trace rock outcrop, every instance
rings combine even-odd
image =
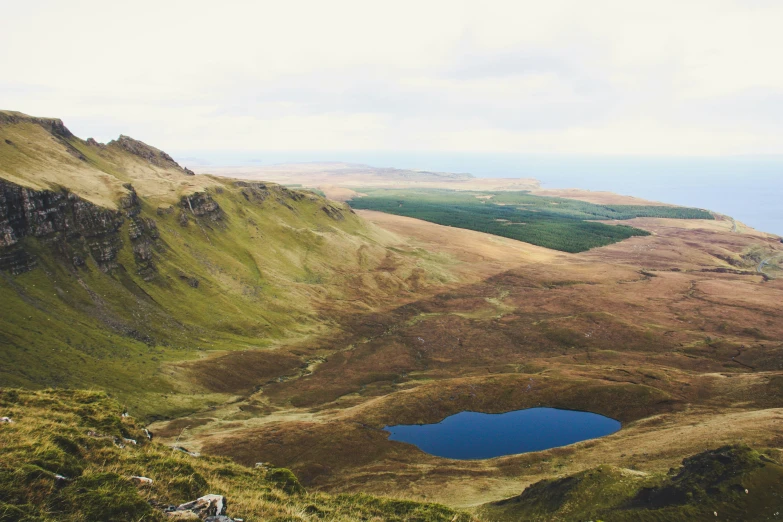
[[[317,197],[311,193],[294,190],[281,186],[255,182],[235,181],[234,185],[241,188],[240,192],[247,202],[259,204],[265,202],[268,198],[273,197],[280,204],[293,212],[297,212],[294,206],[289,203],[290,200],[296,202],[307,198],[311,201],[318,201]],[[326,203],[320,208],[327,216],[336,221],[341,221],[345,219],[345,214],[346,210],[332,204]]]
[[[39,125],[55,136],[66,139],[75,137],[66,127],[61,119],[53,118],[45,118],[29,116],[25,114],[8,111],[0,111],[0,124],[16,124],[28,122]]]
[[[332,205],[328,204],[321,207],[321,210],[328,216],[332,219],[337,221],[341,221],[345,219],[344,215],[342,210]]]
[[[195,175],[191,170],[180,166],[171,156],[164,152],[143,142],[124,135],[120,135],[119,139],[109,142],[108,146],[116,146],[123,149],[128,152],[142,158],[156,166],[164,168],[171,168],[179,170],[188,175]]]
[[[25,237],[34,237],[56,245],[61,253],[73,260],[74,265],[79,266],[89,254],[101,268],[107,270],[111,268],[122,245],[118,232],[124,221],[123,213],[95,205],[67,191],[32,190],[0,179],[0,268],[16,274],[31,270],[35,265],[35,258],[21,243]]]
[[[163,507],[163,510],[169,520],[216,522],[240,522],[244,519],[232,519],[226,515],[227,505],[227,500],[223,495],[209,494],[192,501],[176,506],[171,505]]]
[[[154,261],[154,252],[161,248],[158,240],[160,236],[155,219],[140,216],[141,204],[132,186],[126,185],[130,192],[123,202],[123,207],[129,219],[128,235],[131,242],[138,273],[146,281],[152,280],[157,272]]]
[[[12,247],[7,249],[0,248],[0,270],[4,270],[16,275],[33,270],[37,265],[35,258],[20,247]],[[75,256],[74,261],[82,259]]]
[[[128,192],[119,201],[120,210],[113,210],[98,206],[67,191],[34,190],[0,179],[0,269],[16,275],[32,270],[37,264],[35,256],[24,242],[25,238],[37,238],[52,248],[54,253],[70,262],[76,268],[85,266],[87,258],[92,258],[101,270],[108,271],[117,266],[117,257],[124,244],[120,234],[123,224],[128,220],[128,238],[131,243],[138,273],[146,280],[151,280],[156,273],[154,262],[154,252],[160,249],[157,225],[154,220],[140,215],[141,203],[131,184],[124,185]]]
[[[210,222],[217,223],[223,220],[224,216],[223,211],[217,202],[207,192],[200,192],[187,196],[183,196],[180,201],[180,211],[178,217],[179,224],[184,227],[188,226],[191,218],[196,219],[199,226],[205,225],[210,228]]]
[[[216,201],[206,192],[199,192],[191,195],[182,197],[180,204],[183,210],[189,210],[195,217],[205,217],[213,221],[217,221],[223,218],[223,214],[222,210]]]
[[[261,183],[241,181],[235,181],[234,186],[242,188],[240,192],[247,202],[262,203],[270,196],[270,191],[265,183]]]

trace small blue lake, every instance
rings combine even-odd
[[[548,449],[608,435],[621,429],[621,422],[595,413],[541,407],[514,411],[500,414],[489,414],[466,411],[451,416],[436,424],[387,426],[383,429],[391,433],[389,440],[413,444],[423,451],[436,456],[454,459],[483,459]]]

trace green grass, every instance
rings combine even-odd
[[[224,211],[222,221],[191,217],[188,227],[181,227],[178,218],[179,209],[159,215],[155,202],[142,199],[142,216],[156,221],[160,237],[156,242],[153,262],[157,272],[149,282],[138,273],[128,233],[128,218],[119,233],[124,245],[117,259],[119,266],[105,273],[88,257],[86,267],[76,269],[52,239],[24,238],[23,247],[37,258],[38,267],[18,276],[0,272],[0,342],[5,362],[0,367],[0,386],[95,388],[109,390],[123,398],[135,414],[147,418],[171,417],[225,401],[230,396],[212,393],[182,379],[176,363],[197,359],[216,351],[271,348],[280,340],[294,340],[322,334],[334,325],[318,304],[331,298],[335,307],[347,296],[355,300],[358,291],[372,293],[374,299],[383,297],[376,288],[355,283],[357,274],[372,273],[389,252],[359,218],[342,208],[343,220],[334,220],[321,209],[327,205],[339,205],[314,195],[268,184],[263,197],[246,199],[243,193],[249,189],[224,181],[209,193]],[[396,277],[403,278],[418,266],[432,264],[413,255],[395,254],[402,262]],[[197,289],[188,284],[192,277],[199,281]],[[356,253],[362,248],[362,261]]]
[[[388,251],[384,234],[367,225],[341,204],[327,200],[310,191],[291,190],[275,184],[254,184],[204,176],[188,176],[178,169],[161,169],[117,146],[97,147],[75,137],[54,136],[44,123],[28,116],[0,113],[0,179],[42,190],[66,190],[95,204],[118,209],[118,198],[129,195],[128,183],[133,185],[141,202],[141,218],[156,221],[159,238],[153,243],[153,272],[135,260],[128,215],[118,234],[123,245],[111,270],[98,266],[88,254],[83,236],[60,233],[41,238],[25,237],[17,246],[36,258],[37,268],[19,276],[0,271],[0,386],[93,388],[113,391],[135,414],[148,419],[176,416],[228,400],[229,394],[211,392],[182,370],[181,363],[232,350],[263,350],[329,332],[335,328],[334,316],[361,302],[380,303],[395,292],[374,286],[375,270],[392,253],[399,267],[393,275],[401,291],[411,291],[404,281],[415,271],[435,267],[423,280],[436,282],[441,276],[434,260],[422,259],[413,254]],[[222,219],[198,218],[180,204],[182,196],[204,191],[222,207]],[[73,266],[74,252],[87,261],[84,267]],[[180,224],[183,212],[189,218],[187,227]]]
[[[649,235],[647,231],[623,225],[609,225],[594,220],[624,220],[636,217],[662,217],[688,219],[714,219],[710,213],[703,210],[680,207],[613,205],[599,205],[570,199],[535,196],[525,192],[481,192],[432,189],[374,189],[358,188],[354,190],[368,195],[350,200],[352,208],[375,210],[424,220],[439,224],[474,230],[514,239],[558,250],[575,253],[610,244],[635,236]]]
[[[251,521],[379,520],[398,521],[472,521],[470,516],[440,505],[359,494],[330,495],[306,491],[291,471],[281,468],[247,468],[222,457],[193,457],[146,439],[134,417],[122,417],[123,406],[102,392],[78,390],[25,390],[0,388],[0,416],[11,416],[13,423],[0,425],[0,521],[165,521],[153,504],[179,504],[208,493],[224,495],[228,499],[229,515]],[[578,520],[665,521],[712,519],[717,511],[720,520],[764,520],[783,509],[779,486],[783,481],[783,467],[779,462],[780,450],[757,451],[745,446],[727,446],[686,458],[681,467],[666,474],[645,474],[604,465],[569,476],[542,481],[528,487],[519,496],[479,507],[477,517],[489,521],[529,520],[534,521]],[[151,486],[136,487],[128,478],[139,475],[154,480]],[[137,445],[122,440],[135,438]]]
[[[681,468],[667,474],[644,474],[608,466],[602,466],[565,477],[541,481],[528,487],[519,496],[483,505],[478,511],[482,518],[499,522],[517,520],[545,521],[566,520],[660,521],[699,520],[715,519],[714,513],[718,513],[718,520],[774,520],[775,514],[783,509],[783,501],[778,492],[779,486],[783,481],[783,466],[770,455],[778,455],[779,451],[760,452],[741,445],[724,447],[701,453],[685,459]]]
[[[381,520],[398,521],[469,521],[472,517],[439,505],[361,495],[330,495],[306,492],[288,469],[246,468],[223,458],[203,457],[195,458],[154,442],[149,442],[134,419],[120,416],[124,408],[103,393],[77,390],[48,390],[36,391],[0,389],[0,415],[12,417],[14,423],[0,425],[0,522],[39,521],[128,522],[168,520],[150,502],[178,505],[209,493],[227,496],[229,516],[243,518],[247,521]],[[138,487],[128,479],[132,476],[145,476],[155,481],[151,486]],[[135,439],[139,444],[124,443],[122,448],[116,443],[124,438]],[[68,480],[57,480],[56,475],[64,476]]]

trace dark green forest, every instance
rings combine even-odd
[[[375,189],[357,188],[356,191],[367,195],[353,199],[349,203],[354,209],[368,209],[420,219],[438,224],[474,230],[514,239],[557,250],[574,253],[614,243],[635,236],[650,235],[647,231],[625,225],[614,225],[594,222],[596,220],[624,220],[636,217],[653,217],[687,219],[714,219],[708,211],[693,208],[681,207],[626,205],[601,205],[569,199],[538,196],[525,192],[493,192],[455,191],[439,189]]]

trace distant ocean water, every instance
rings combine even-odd
[[[209,158],[210,163],[217,165],[264,164],[319,161],[343,161],[377,166],[450,172],[470,173],[478,177],[530,177],[540,180],[544,188],[577,188],[606,191],[674,204],[703,208],[728,215],[757,229],[783,236],[783,156],[757,156],[717,158],[560,156],[500,154],[355,152],[276,152],[238,155],[234,153],[216,154]]]

